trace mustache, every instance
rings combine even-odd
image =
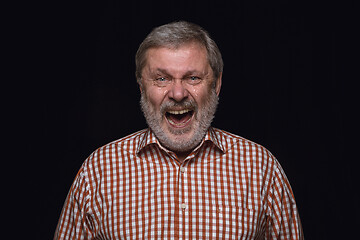
[[[190,100],[189,98],[189,100],[185,100],[180,102],[170,101],[172,100],[163,103],[162,105],[161,103],[160,110],[161,114],[165,114],[168,111],[175,110],[190,109],[196,112],[198,108],[198,106],[194,100]]]

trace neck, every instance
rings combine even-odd
[[[191,152],[192,151],[188,151],[186,152],[176,152],[176,154],[177,158],[180,163],[183,163],[186,158]]]

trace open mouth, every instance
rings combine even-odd
[[[186,109],[182,110],[171,110],[166,112],[165,114],[166,118],[170,124],[171,125],[174,127],[178,128],[185,127],[191,120],[194,113],[194,111],[190,109]]]

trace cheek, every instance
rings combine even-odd
[[[195,88],[194,87],[191,91],[190,90],[191,94],[196,101],[199,97],[200,94],[201,96],[201,91],[199,89]]]
[[[146,93],[145,93],[150,104],[157,110],[159,110],[164,98],[165,95],[166,97],[167,91],[168,90],[158,89],[153,89],[149,88],[151,89],[147,89]]]
[[[191,90],[191,94],[196,102],[199,106],[200,107],[204,105],[207,101],[209,97],[211,92],[211,88],[207,86],[204,86],[200,88],[194,88]]]

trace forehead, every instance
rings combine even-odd
[[[183,44],[176,48],[164,47],[151,48],[147,50],[146,57],[146,63],[145,68],[152,72],[158,69],[166,69],[168,72],[177,73],[192,71],[200,71],[202,72],[207,71],[210,66],[208,62],[206,48],[202,45],[193,41],[192,43]]]

